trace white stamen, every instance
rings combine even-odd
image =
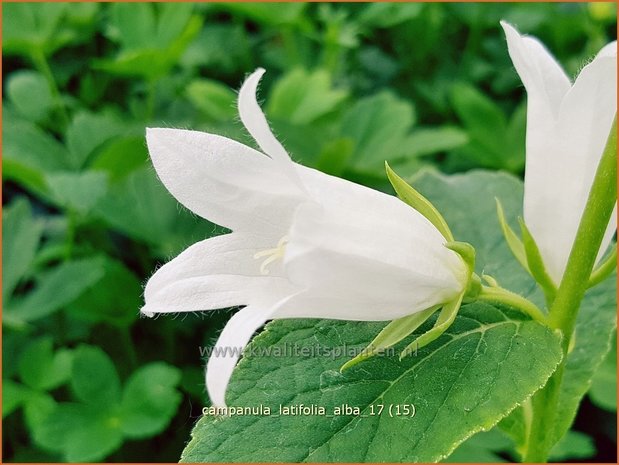
[[[260,271],[262,275],[268,275],[270,272],[267,267],[272,263],[276,261],[284,256],[285,252],[286,245],[288,241],[288,236],[283,236],[280,240],[275,248],[268,249],[258,252],[254,255],[254,259],[259,259],[263,257],[267,257],[263,262],[260,267]]]

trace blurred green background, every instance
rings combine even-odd
[[[212,344],[232,311],[139,319],[143,285],[156,268],[192,243],[224,231],[182,209],[159,182],[148,160],[143,134],[147,125],[207,130],[252,144],[234,110],[236,93],[245,75],[259,66],[268,69],[259,93],[272,127],[296,161],[389,192],[383,169],[385,159],[405,178],[427,166],[449,173],[479,168],[505,170],[521,176],[524,164],[525,94],[511,63],[498,22],[502,18],[543,40],[573,76],[616,32],[616,5],[609,3],[581,4],[338,4],[334,3],[296,4],[4,3],[3,8],[3,339],[3,449],[5,461],[176,461],[206,400],[199,346]],[[554,456],[555,460],[615,461],[616,359],[612,353],[599,373],[569,437]],[[500,437],[466,442],[452,457],[461,461],[510,460],[510,447]]]

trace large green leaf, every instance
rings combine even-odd
[[[475,432],[488,429],[546,381],[560,359],[559,339],[548,329],[515,313],[485,304],[473,304],[464,307],[455,322],[440,339],[400,362],[396,356],[372,358],[341,374],[338,370],[346,356],[333,356],[344,344],[348,347],[366,346],[384,324],[309,320],[282,320],[269,324],[264,332],[254,339],[248,353],[267,348],[282,351],[284,357],[248,355],[235,371],[228,394],[230,406],[269,406],[274,416],[237,416],[216,420],[207,416],[200,420],[182,457],[185,462],[221,461],[282,461],[286,462],[377,461],[435,461],[447,456],[457,445]],[[278,416],[280,405],[287,406],[300,404],[324,406],[328,415]],[[325,356],[300,357],[284,351],[293,343],[301,354],[319,345]],[[343,404],[359,408],[360,414],[335,414],[335,409]],[[404,405],[415,409],[414,417],[396,416],[397,409],[405,411]],[[387,409],[378,415],[381,404]]]

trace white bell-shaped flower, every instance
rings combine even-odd
[[[521,35],[510,25],[502,21],[510,56],[527,92],[526,162],[524,196],[524,219],[541,253],[547,271],[557,286],[561,281],[601,156],[612,126],[617,107],[617,62],[616,41],[605,46],[590,63],[583,67],[573,84],[561,67],[540,41],[535,38]],[[600,249],[598,261],[606,250],[616,229],[616,215],[613,214]]]
[[[224,406],[227,384],[242,350],[256,330],[269,319],[307,317],[370,321],[391,320],[453,301],[464,291],[470,273],[460,256],[445,246],[446,240],[430,221],[397,198],[294,163],[272,133],[256,99],[256,88],[264,70],[260,69],[247,78],[240,91],[238,105],[242,121],[263,152],[218,135],[178,129],[147,129],[147,144],[154,166],[162,182],[181,203],[196,214],[232,230],[230,234],[207,239],[192,246],[157,271],[146,285],[144,315],[245,306],[228,321],[207,364],[207,389],[214,405]]]

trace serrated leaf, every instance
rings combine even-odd
[[[140,368],[130,377],[123,391],[120,412],[123,433],[127,436],[133,438],[140,438],[152,436],[161,432],[166,428],[181,402],[182,396],[176,388],[181,378],[181,373],[179,369],[162,363],[153,363]]]
[[[492,427],[497,421],[542,384],[553,371],[561,356],[559,339],[548,329],[513,312],[478,303],[463,307],[456,321],[439,340],[400,362],[394,357],[375,357],[341,374],[337,371],[344,357],[253,356],[251,347],[233,375],[228,394],[229,406],[269,406],[279,413],[279,405],[325,406],[331,415],[340,404],[358,407],[365,417],[345,415],[273,416],[235,416],[216,420],[207,416],[200,420],[182,457],[182,462],[229,461],[255,461],[314,462],[349,461],[429,462],[441,459],[474,432]],[[251,342],[254,349],[294,344],[301,349],[319,343],[322,349],[333,351],[345,342],[349,346],[366,346],[381,324],[315,320],[277,320]],[[371,416],[371,406],[412,404],[416,406],[415,418],[390,417],[388,413]]]

